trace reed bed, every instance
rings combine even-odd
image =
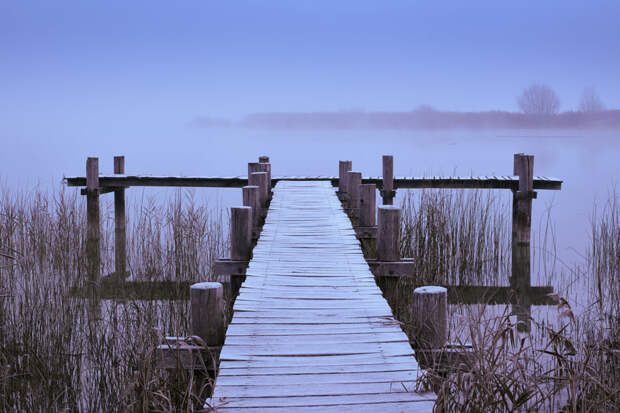
[[[184,376],[172,380],[166,372],[155,369],[154,349],[162,340],[164,334],[183,336],[188,334],[188,302],[177,300],[88,300],[71,296],[72,289],[82,283],[86,269],[84,245],[86,233],[85,204],[76,192],[64,189],[48,192],[39,189],[31,192],[2,189],[0,196],[0,328],[0,411],[66,411],[89,412],[140,411],[191,411],[195,404],[191,390],[192,377]],[[189,191],[177,191],[172,199],[157,200],[143,196],[128,215],[128,261],[133,280],[210,280],[212,260],[224,253],[227,235],[223,229],[227,217],[206,205],[200,205]],[[113,212],[108,204],[102,203],[102,274],[113,272]]]

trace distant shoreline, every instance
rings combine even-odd
[[[381,112],[359,111],[325,112],[264,112],[250,114],[238,121],[207,117],[197,117],[190,124],[195,127],[204,128],[237,127],[267,129],[377,129],[381,130],[436,129],[598,129],[620,129],[620,110],[608,110],[597,112],[564,112],[553,115],[534,115],[503,111],[467,112],[453,112],[425,109],[406,112]]]

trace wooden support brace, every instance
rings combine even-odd
[[[213,268],[213,272],[215,276],[224,275],[244,275],[246,271],[250,261],[244,260],[218,259],[216,259]]]
[[[86,189],[87,193],[87,237],[86,244],[87,264],[88,280],[91,285],[98,283],[100,276],[100,265],[101,261],[100,254],[100,216],[99,193],[99,167],[98,158],[94,157],[88,157],[86,164],[87,185]]]
[[[412,259],[405,259],[398,261],[388,262],[390,261],[381,261],[372,259],[368,259],[367,262],[373,274],[377,277],[414,277],[415,275],[414,271],[415,267],[414,263]]]
[[[394,189],[393,159],[393,155],[384,155],[382,158],[382,166],[383,178],[381,194],[383,201],[383,205],[392,205],[396,193]]]
[[[376,239],[377,233],[377,227],[375,226],[367,227],[358,226],[354,227],[356,234],[357,238],[362,239]]]

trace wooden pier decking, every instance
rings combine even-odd
[[[225,343],[220,356],[220,366],[213,397],[207,400],[207,406],[218,412],[253,411],[282,412],[351,412],[370,411],[393,412],[431,412],[436,398],[433,393],[416,393],[414,389],[419,368],[407,338],[394,318],[364,258],[354,230],[329,181],[280,181],[276,186],[265,224],[246,273],[246,279],[234,304],[234,316],[227,330]]]

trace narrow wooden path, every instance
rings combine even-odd
[[[219,412],[248,411],[287,412],[356,412],[367,411],[390,412],[431,412],[435,397],[433,393],[415,393],[414,389],[419,370],[407,338],[395,320],[364,258],[350,221],[342,209],[330,182],[320,181],[295,182],[282,181],[277,184],[265,224],[247,271],[247,278],[234,305],[234,317],[228,329],[214,394],[207,405]]]

